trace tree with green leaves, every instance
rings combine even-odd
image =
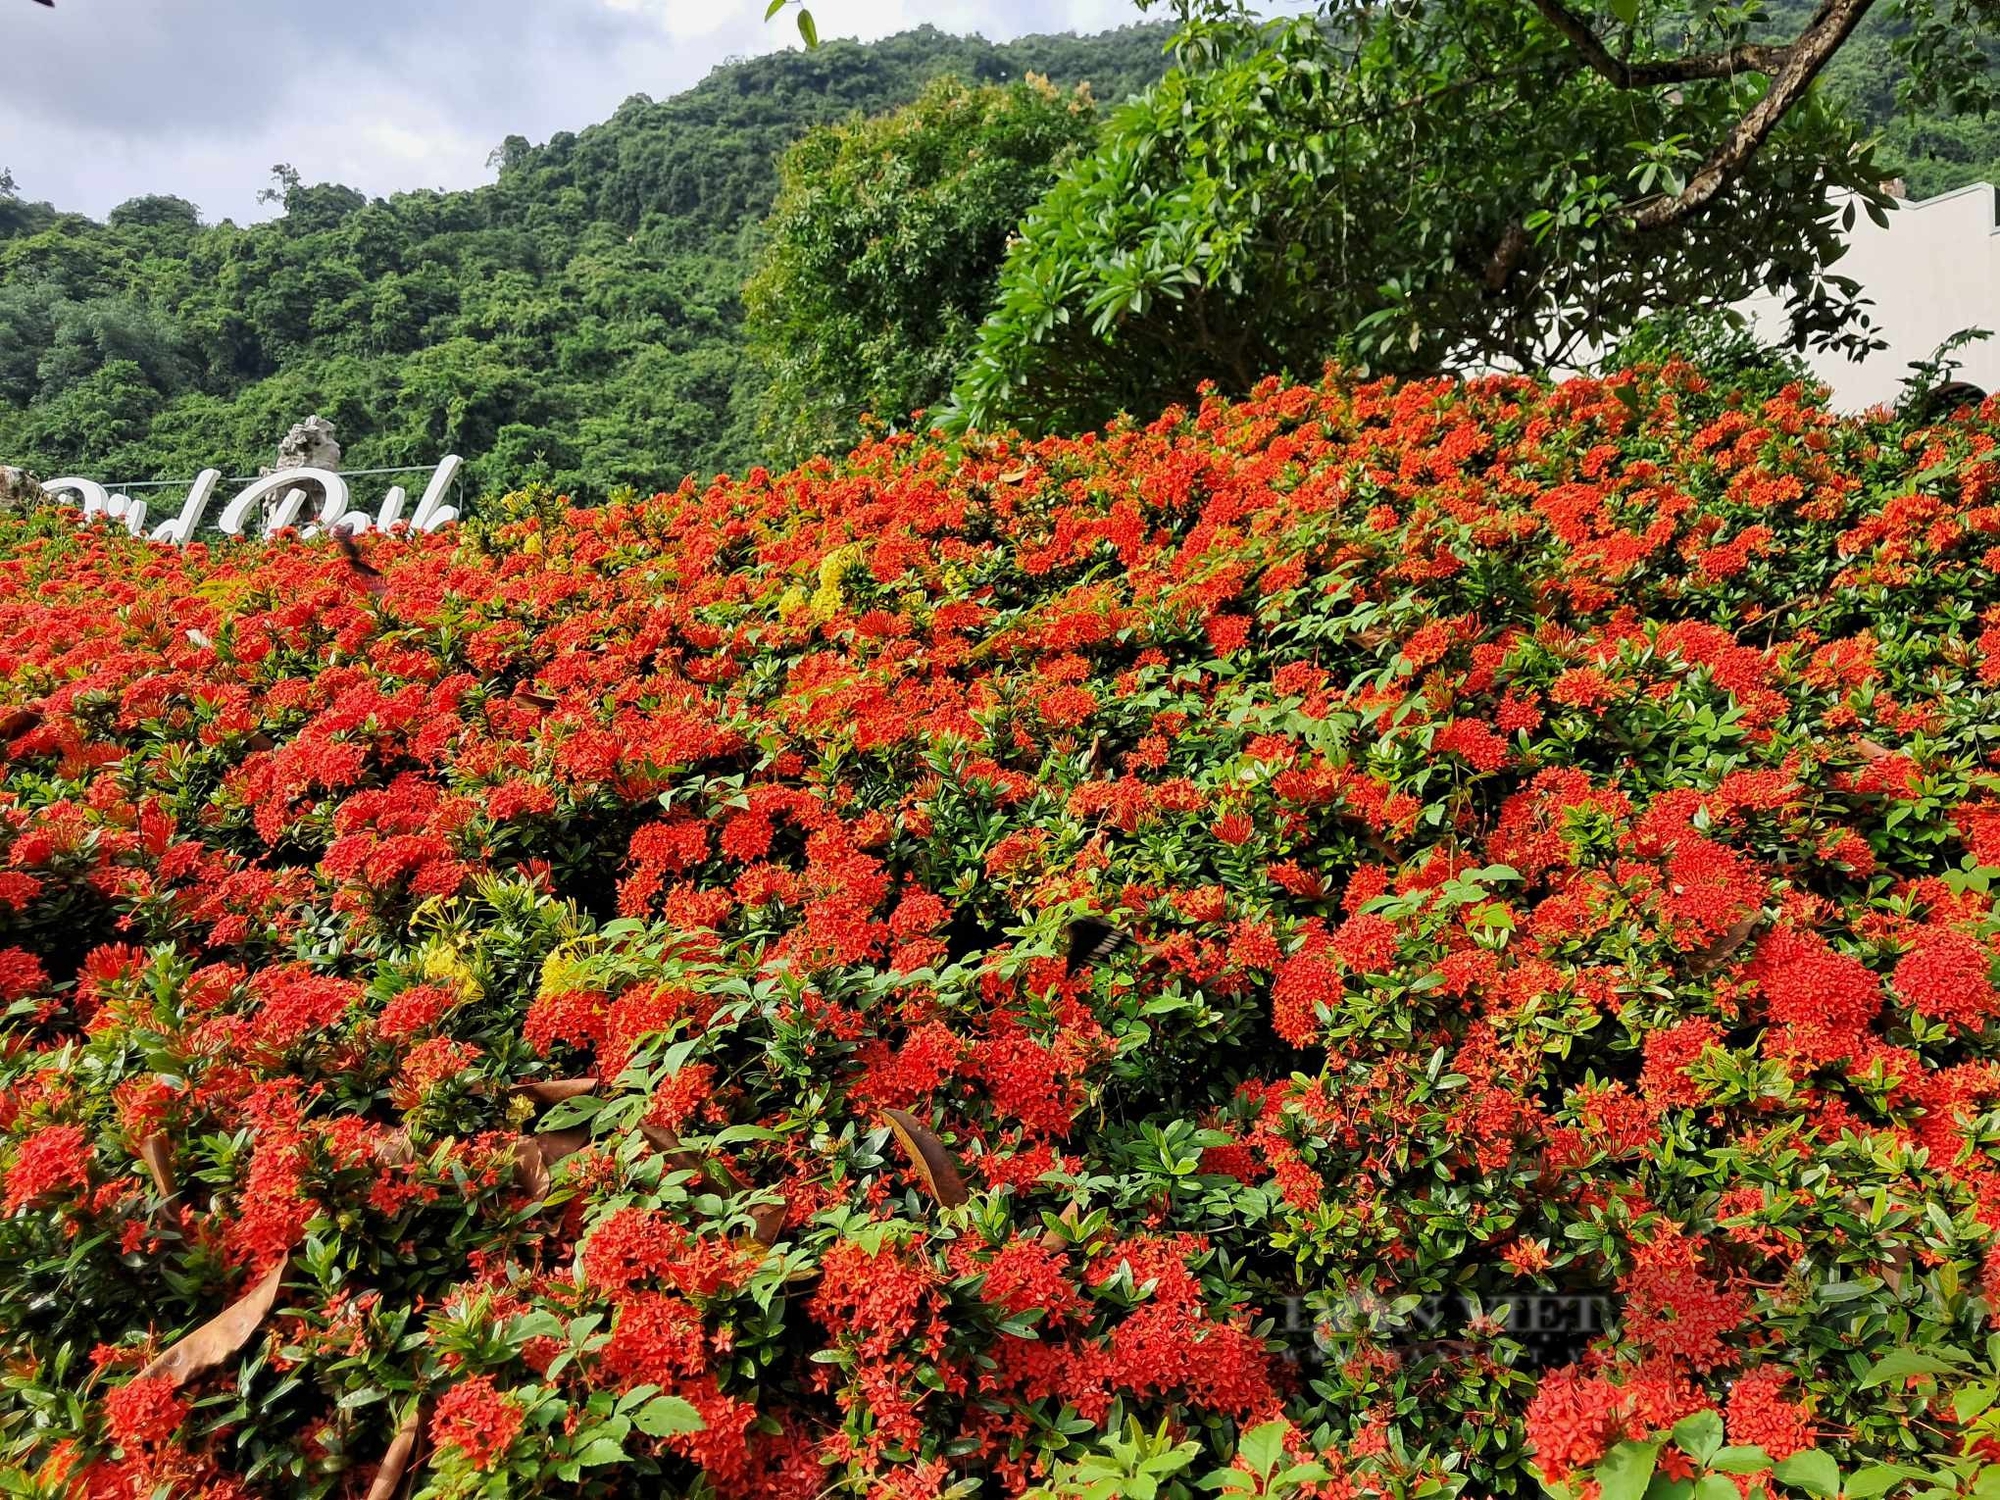
[[[756,271],[746,289],[746,331],[763,383],[758,402],[758,429],[766,460],[776,462],[853,445],[865,412],[896,422],[948,396],[954,371],[989,308],[1008,238],[1065,164],[1095,139],[1098,112],[1087,88],[1061,90],[1034,74],[1013,84],[972,87],[952,78],[937,80],[913,103],[886,115],[818,128],[795,144],[779,163],[780,185]]]
[[[1004,267],[999,301],[954,392],[959,421],[1067,431],[1189,397],[1204,379],[1239,392],[1267,373],[1315,371],[1328,358],[1402,372],[1494,364],[1544,369],[1599,352],[1655,309],[1725,307],[1761,290],[1785,299],[1795,345],[1863,350],[1873,342],[1865,310],[1835,264],[1857,213],[1885,214],[1882,170],[1859,126],[1813,84],[1872,9],[1872,0],[1825,0],[1780,36],[1760,4],[1633,0],[1326,0],[1317,16],[1259,23],[1225,3],[1195,3],[1183,16],[1175,68],[1152,93],[1113,116],[1094,155],[1075,164],[1030,216]],[[1983,111],[1993,95],[1975,32],[2000,16],[1996,0],[1899,0],[1891,39],[1905,107]]]

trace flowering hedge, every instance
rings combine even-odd
[[[583,511],[534,492],[448,534],[364,540],[368,573],[323,541],[164,549],[45,516],[0,531],[0,1430],[16,1493],[118,1495],[1191,1493],[1206,1468],[1238,1493],[1700,1495],[1863,1472],[1872,1494],[1990,1430],[1975,1377],[2000,1222],[2000,912],[2000,408],[1922,429],[1724,392],[1676,367],[1608,382],[1278,386],[1075,441],[875,442],[845,460]]]

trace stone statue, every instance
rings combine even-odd
[[[311,467],[338,471],[341,449],[335,438],[335,429],[332,423],[314,413],[294,426],[280,443],[276,470]]]
[[[31,510],[49,502],[37,477],[25,469],[0,465],[0,512],[19,512]]]
[[[260,468],[259,477],[292,469],[317,468],[338,472],[341,453],[333,423],[314,413],[293,426],[280,443],[276,465]],[[262,514],[267,522],[285,503],[287,491],[274,491],[264,503]]]

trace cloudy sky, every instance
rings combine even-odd
[[[98,216],[135,194],[164,191],[195,201],[209,220],[266,217],[256,198],[274,163],[290,163],[309,181],[340,181],[374,196],[405,188],[470,186],[489,179],[486,156],[510,132],[536,140],[600,120],[633,92],[662,97],[692,84],[723,60],[798,43],[790,16],[763,23],[764,0],[96,0],[57,0],[53,10],[27,0],[0,0],[0,56],[8,63],[0,98],[0,168],[11,169],[24,196]],[[821,35],[874,38],[923,23],[1000,40],[1031,32],[1102,29],[1139,18],[1130,0],[812,0]]]

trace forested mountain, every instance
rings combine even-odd
[[[346,187],[281,181],[285,214],[267,223],[203,225],[193,204],[161,195],[121,204],[102,224],[26,201],[0,182],[0,460],[121,479],[189,474],[207,462],[250,473],[294,421],[314,410],[334,421],[352,467],[429,462],[448,449],[473,459],[476,480],[512,483],[534,472],[586,495],[753,463],[750,375],[742,358],[740,299],[756,227],[776,192],[775,157],[811,125],[902,105],[941,74],[984,83],[1036,72],[1114,102],[1159,76],[1168,28],[1155,24],[1088,37],[1038,36],[1000,45],[925,28],[866,45],[842,42],[725,65],[691,90],[659,102],[635,95],[604,123],[536,145],[512,136],[497,151],[498,181],[468,192],[417,191],[371,201]]]

